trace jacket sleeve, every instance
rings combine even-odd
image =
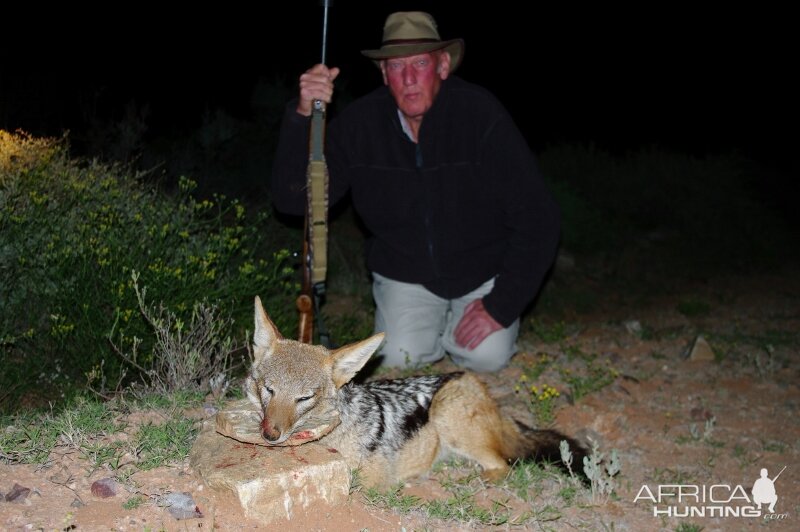
[[[504,110],[487,133],[482,156],[482,166],[489,175],[485,176],[499,187],[505,223],[509,230],[508,246],[492,292],[483,298],[485,308],[493,318],[505,327],[510,326],[535,296],[555,258],[560,236],[560,214],[559,209],[546,187],[533,154],[509,115]]]
[[[307,201],[307,170],[309,162],[309,138],[311,119],[296,112],[297,100],[293,99],[286,107],[280,130],[278,145],[273,164],[271,180],[271,190],[273,202],[278,211],[288,214],[301,216],[305,214]],[[345,150],[337,148],[343,144],[335,132],[336,127],[328,127],[325,149],[326,163],[329,175],[329,206],[333,205],[344,196],[348,189],[347,177],[342,165]]]

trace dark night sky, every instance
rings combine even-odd
[[[343,68],[342,77],[357,96],[379,84],[378,71],[357,51],[379,46],[384,17],[395,9],[426,9],[437,18],[443,38],[462,37],[466,40],[465,61],[458,75],[488,87],[508,106],[534,149],[562,140],[595,141],[601,146],[620,151],[656,143],[697,154],[734,150],[789,171],[794,171],[797,85],[789,79],[798,65],[788,12],[734,10],[729,3],[713,12],[674,3],[636,7],[552,7],[537,3],[498,3],[503,9],[451,1],[361,3],[337,0],[331,9],[329,33],[329,63]],[[243,8],[185,13],[180,18],[155,11],[128,13],[103,20],[65,23],[55,34],[6,36],[18,46],[3,46],[0,74],[0,128],[22,128],[34,133],[57,134],[63,129],[81,130],[86,110],[96,105],[101,115],[121,117],[124,105],[131,100],[150,106],[150,133],[196,127],[205,109],[220,107],[237,116],[247,117],[253,87],[258,78],[282,74],[292,78],[319,59],[323,11],[314,0],[264,4],[265,15]]]

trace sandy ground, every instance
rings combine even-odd
[[[501,499],[515,516],[538,510],[539,519],[530,519],[521,528],[536,530],[675,530],[690,524],[709,530],[800,530],[800,336],[800,280],[796,274],[753,278],[728,277],[680,287],[673,294],[637,303],[616,305],[610,300],[602,312],[569,318],[566,339],[546,345],[531,334],[524,335],[523,350],[508,368],[485,379],[502,406],[520,417],[529,416],[523,397],[513,389],[525,368],[546,354],[556,361],[541,376],[538,382],[552,384],[561,390],[554,426],[568,434],[596,440],[604,452],[617,448],[621,463],[615,495],[606,502],[593,501],[589,490],[580,490],[571,503],[557,495],[561,480],[551,480],[530,503],[522,503],[505,491],[486,486],[474,498],[487,506]],[[419,512],[404,514],[367,504],[362,493],[355,492],[344,507],[314,507],[287,520],[265,525],[247,520],[235,501],[206,487],[186,465],[135,473],[130,484],[146,501],[133,510],[122,506],[133,495],[122,486],[116,496],[101,499],[91,493],[92,482],[113,474],[103,470],[91,471],[84,460],[74,454],[56,455],[46,467],[0,464],[0,494],[13,494],[15,484],[31,490],[17,502],[0,501],[0,530],[178,530],[201,529],[240,530],[402,530],[482,528],[474,523],[431,519]],[[593,354],[618,373],[613,383],[572,403],[557,370],[572,364],[565,352],[574,349]],[[753,506],[751,488],[765,467],[771,478],[786,467],[774,485],[778,500],[773,515],[763,506],[759,517],[734,516]],[[202,516],[178,520],[156,503],[158,496],[173,492],[189,492]],[[403,491],[430,500],[449,496],[435,478],[421,478],[408,484]],[[703,334],[717,354],[716,361],[688,361],[682,356],[697,334]],[[708,302],[709,310],[691,318],[676,310],[688,297]],[[675,513],[706,511],[706,517],[676,517]],[[712,512],[728,512],[725,516],[707,517]],[[540,512],[549,504],[555,511]],[[446,362],[441,371],[452,369]]]

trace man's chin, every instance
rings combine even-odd
[[[406,119],[413,120],[421,119],[428,108],[419,100],[410,100],[406,99],[399,107]]]

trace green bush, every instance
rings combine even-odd
[[[114,386],[122,371],[122,359],[113,353],[108,336],[116,321],[116,335],[141,338],[140,353],[150,353],[155,340],[153,331],[139,311],[131,277],[133,271],[140,272],[138,286],[146,287],[149,301],[164,306],[188,323],[197,302],[207,301],[225,308],[235,321],[228,334],[242,337],[251,324],[253,297],[259,293],[279,326],[290,331],[294,313],[280,314],[288,291],[294,290],[288,250],[259,252],[267,235],[265,213],[252,219],[238,201],[218,196],[200,201],[192,196],[193,181],[182,177],[178,194],[170,197],[122,167],[69,159],[65,141],[35,139],[25,135],[0,131],[0,359],[0,409],[21,399],[52,399],[73,394],[85,387],[87,374],[104,374],[108,386]],[[268,304],[279,297],[282,305]]]

